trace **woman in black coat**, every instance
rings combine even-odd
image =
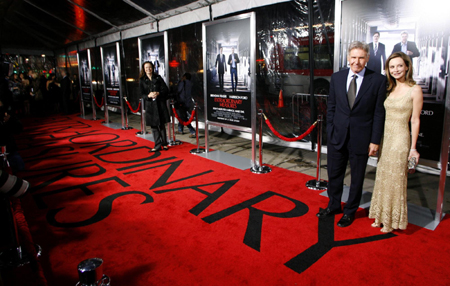
[[[153,73],[154,67],[153,63],[147,61],[143,63],[139,78],[141,79],[139,83],[140,87],[141,98],[144,98],[145,106],[145,116],[146,124],[151,126],[155,145],[151,151],[154,152],[162,150],[168,150],[168,147],[165,124],[170,122],[169,112],[167,106],[168,88],[161,76]]]

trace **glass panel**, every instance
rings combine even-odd
[[[139,76],[140,68],[139,64],[138,45],[138,38],[131,38],[123,41],[124,59],[121,59],[121,63],[124,81],[122,83],[123,92],[123,96],[127,98],[131,106],[135,110],[137,110],[139,106],[140,95],[139,86]]]
[[[303,1],[296,1],[262,8],[258,10],[257,19],[259,19],[257,27],[259,54],[258,65],[259,71],[257,75],[258,81],[258,101],[274,127],[281,133],[290,136],[303,134],[311,125],[317,116],[317,108],[319,114],[326,115],[326,97],[316,97],[316,101],[311,105],[309,97],[312,88],[313,93],[327,95],[329,91],[329,83],[333,68],[334,40],[334,1],[322,1],[314,3],[313,10],[313,24],[311,28],[308,23],[308,5]],[[314,73],[311,88],[310,67],[310,32],[313,32]]]
[[[177,91],[178,84],[184,73],[190,73],[193,85],[191,94],[194,101],[198,103],[199,119],[203,121],[204,115],[203,74],[202,39],[202,23],[196,23],[170,30],[168,34],[169,50],[169,81],[168,85],[173,96]]]

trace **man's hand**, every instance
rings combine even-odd
[[[378,153],[379,145],[377,144],[370,143],[369,148],[369,156],[376,156]]]

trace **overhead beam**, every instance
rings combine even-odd
[[[131,1],[132,0],[124,0],[122,1],[129,5],[143,13],[152,18],[156,20],[158,20],[158,18],[154,15],[145,9]]]
[[[38,23],[45,28],[56,34],[57,34],[62,37],[65,38],[70,41],[76,41],[76,39],[74,39],[67,37],[68,36],[64,34],[60,32],[59,32],[50,26],[46,25],[43,21],[40,21],[34,17],[29,15],[26,15],[20,12],[16,11],[15,12],[15,13],[23,17],[31,20],[37,23]]]
[[[59,43],[49,37],[46,36],[36,31],[31,32],[29,28],[20,23],[14,22],[8,19],[4,19],[4,21],[5,21],[16,27],[17,27],[46,46],[50,48],[52,48],[52,46],[48,43],[51,42],[55,44],[55,45],[59,45]]]
[[[28,0],[24,0],[24,2],[25,2],[36,8],[45,13],[62,22],[68,25],[77,29],[90,36],[92,36],[92,34],[87,32],[84,30],[78,27],[77,26],[70,23],[51,13],[40,7],[32,3]]]
[[[90,14],[98,19],[111,26],[117,29],[118,27],[113,24],[107,20],[99,16],[93,12],[89,10],[70,0],[66,0],[70,3],[78,7],[84,11]]]

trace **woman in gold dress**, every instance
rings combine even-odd
[[[408,223],[407,216],[407,186],[408,160],[415,156],[417,165],[420,155],[416,150],[416,146],[420,124],[420,115],[423,103],[423,96],[421,87],[416,84],[412,77],[413,69],[410,57],[401,52],[395,52],[387,59],[385,67],[388,83],[387,92],[388,96],[384,103],[386,115],[383,140],[379,156],[375,184],[368,218],[376,219],[371,227],[382,227],[381,232],[387,233],[397,229],[406,229]],[[409,121],[411,125],[411,131],[409,127]]]

